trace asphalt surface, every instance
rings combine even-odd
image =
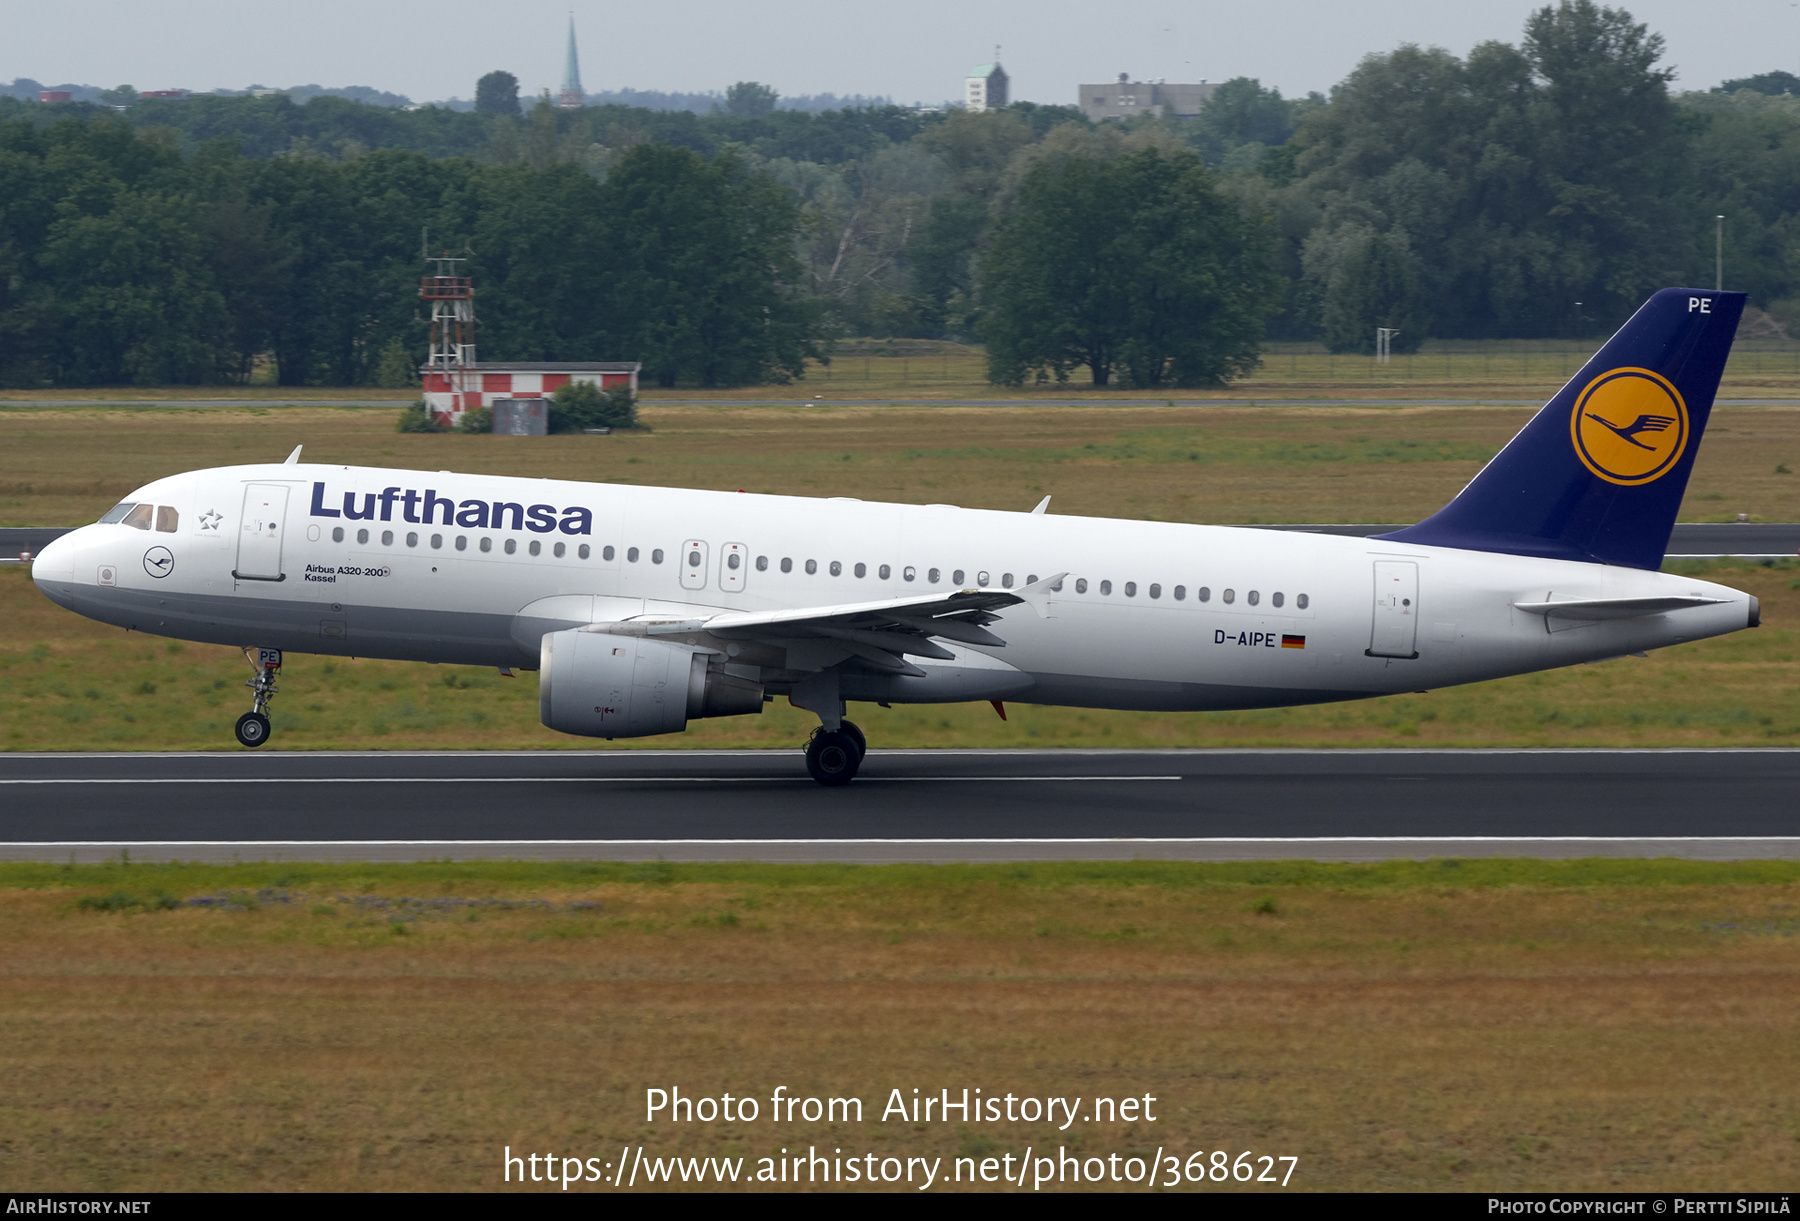
[[[1800,749],[1622,751],[872,751],[853,785],[827,790],[807,779],[798,752],[632,751],[0,755],[0,859],[100,859],[126,849],[137,859],[428,859],[486,857],[708,860],[1374,859],[1433,856],[1683,856],[1703,859],[1800,858]]]
[[[1667,554],[1679,558],[1703,558],[1725,556],[1752,558],[1788,557],[1800,553],[1800,523],[1729,523],[1721,524],[1676,524]],[[10,561],[23,554],[39,552],[49,542],[69,530],[61,527],[31,527],[27,528],[0,528],[0,562]],[[1255,528],[1323,533],[1357,537],[1383,533],[1403,528],[1395,524],[1303,524],[1260,526]]]

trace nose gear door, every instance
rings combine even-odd
[[[233,576],[241,580],[281,581],[285,579],[282,569],[282,548],[289,488],[282,485],[253,483],[246,486],[240,525],[238,556]]]
[[[1374,566],[1374,601],[1371,643],[1365,654],[1369,656],[1413,659],[1419,656],[1415,646],[1419,607],[1418,584],[1418,564],[1408,561],[1375,561]]]
[[[704,541],[688,540],[683,543],[680,556],[681,566],[681,587],[688,590],[699,590],[705,588],[707,581],[707,560],[708,546]]]

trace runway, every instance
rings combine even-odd
[[[1005,751],[872,751],[852,786],[825,790],[807,779],[798,751],[601,751],[362,753],[0,754],[0,860],[101,860],[127,850],[136,860],[385,860],[523,858],[891,862],[908,861],[1385,859],[1440,856],[1675,856],[1696,859],[1800,859],[1800,750]]]

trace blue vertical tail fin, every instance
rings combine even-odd
[[[1655,293],[1476,477],[1443,509],[1416,525],[1379,537],[1412,543],[1612,564],[1653,570],[1660,567],[1745,302],[1743,293],[1669,288]]]

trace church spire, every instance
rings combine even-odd
[[[569,28],[565,61],[559,104],[562,108],[579,109],[585,105],[585,94],[581,83],[578,59],[575,29],[571,10],[569,20]]]

